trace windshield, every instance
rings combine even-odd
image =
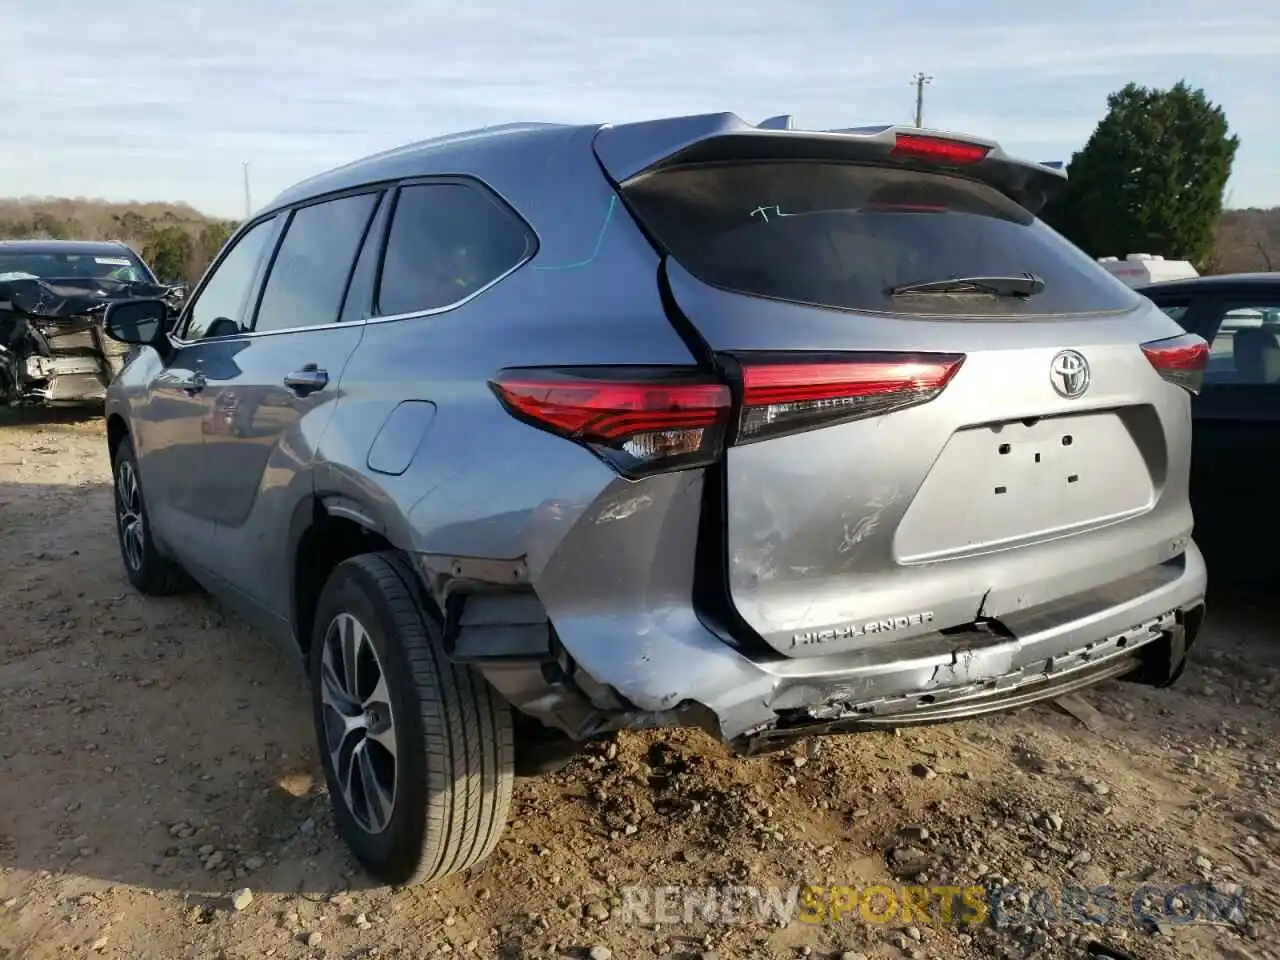
[[[103,279],[148,283],[155,282],[142,263],[127,254],[65,253],[0,252],[0,280],[33,278],[40,279],[61,279],[70,278]]]
[[[698,278],[722,288],[765,297],[852,310],[904,314],[1014,317],[1122,311],[1140,302],[1130,290],[1033,215],[989,186],[952,176],[911,170],[836,163],[738,162],[670,169],[639,177],[623,189],[635,212],[661,247]],[[946,282],[955,278],[1015,278],[998,283],[958,285]],[[1034,285],[1034,295],[1021,297],[1008,284]]]

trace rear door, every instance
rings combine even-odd
[[[291,211],[264,281],[251,328],[234,363],[208,375],[209,412],[205,437],[209,507],[216,524],[210,557],[216,571],[242,596],[282,619],[288,614],[287,532],[294,505],[311,493],[313,452],[332,414],[343,369],[363,334],[363,323],[340,320],[354,265],[382,195],[377,189],[324,199]]]
[[[1186,494],[1188,393],[1163,379],[1141,344],[1181,335],[1180,328],[1004,194],[952,164],[940,170],[921,163],[736,160],[721,154],[714,163],[669,164],[624,182],[622,196],[661,249],[674,312],[737,387],[743,411],[723,475],[728,590],[739,615],[777,650],[796,656],[823,654],[992,618],[1087,591],[1156,566],[1185,547],[1191,524]]]

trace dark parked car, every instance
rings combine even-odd
[[[1280,513],[1273,498],[1280,480],[1280,272],[1212,276],[1150,285],[1139,290],[1185,328],[1210,342],[1210,357],[1199,396],[1192,398],[1193,446],[1191,491],[1197,541],[1203,548],[1216,577],[1243,585],[1258,581],[1275,583],[1276,568],[1265,559],[1280,532]]]
[[[111,335],[145,347],[109,388],[107,422],[122,557],[131,582],[148,594],[178,590],[188,573],[308,662],[321,757],[341,834],[375,875],[396,883],[463,870],[491,851],[504,824],[517,759],[628,728],[698,725],[745,752],[806,736],[940,721],[1006,709],[1119,676],[1158,686],[1177,679],[1201,622],[1206,577],[1187,503],[1189,393],[1208,348],[1037,219],[1033,212],[1063,184],[1063,174],[968,137],[889,127],[820,132],[754,127],[725,114],[610,126],[518,125],[416,144],[337,169],[291,188],[238,230],[174,324],[158,301],[113,305],[107,315]]]
[[[124,243],[65,240],[0,240],[0,406],[96,402],[103,399],[108,384],[124,365],[127,347],[105,336],[101,327],[105,304],[120,299],[165,296],[176,306],[184,285],[161,285],[140,256]]]

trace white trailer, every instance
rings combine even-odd
[[[1199,276],[1198,272],[1190,262],[1185,260],[1167,260],[1162,256],[1143,253],[1133,253],[1126,256],[1123,260],[1114,256],[1098,258],[1098,262],[1115,277],[1131,287],[1139,287],[1154,283],[1195,278]]]

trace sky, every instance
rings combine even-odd
[[[750,122],[789,112],[798,127],[817,129],[913,119],[915,71],[934,77],[925,92],[924,125],[996,139],[1006,150],[1036,160],[1069,160],[1105,112],[1106,95],[1130,81],[1164,88],[1184,78],[1222,106],[1241,142],[1226,200],[1232,207],[1280,205],[1280,11],[1273,0],[1166,0],[1162,3],[902,0],[894,4],[853,0],[416,0],[53,0],[0,0],[5,52],[0,57],[0,195],[182,201],[216,216],[244,215],[243,164],[247,162],[254,208],[297,180],[371,153],[431,136],[512,121],[621,122],[670,115],[730,111]]]

